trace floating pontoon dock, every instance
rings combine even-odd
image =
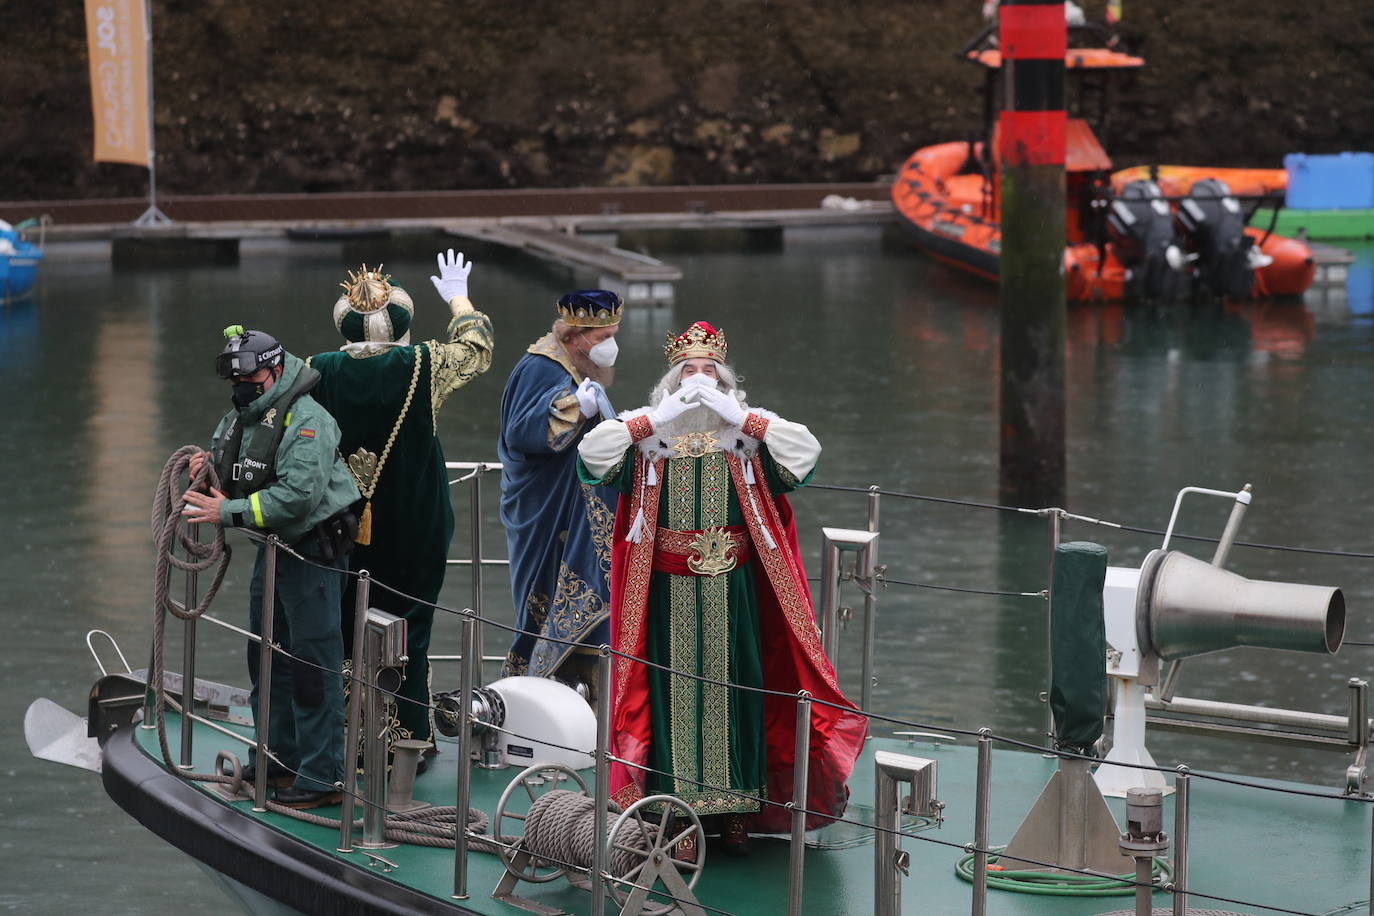
[[[669,302],[681,271],[646,254],[614,247],[616,232],[651,229],[724,229],[777,233],[787,228],[879,224],[893,220],[885,183],[824,184],[397,193],[161,197],[159,206],[174,221],[169,224],[134,225],[146,205],[144,199],[0,202],[0,218],[41,212],[52,216],[49,245],[54,258],[118,258],[131,252],[143,258],[171,248],[182,263],[189,253],[219,263],[233,262],[245,247],[300,242],[334,242],[430,233],[472,238],[517,250],[571,269],[594,273],[601,285],[619,290],[632,304]]]

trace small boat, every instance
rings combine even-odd
[[[47,224],[46,217],[22,221],[17,227],[0,219],[0,301],[7,302],[23,299],[30,295],[36,279],[38,267],[44,257],[43,246],[43,232]],[[40,237],[37,243],[28,240],[24,234],[34,226],[40,230]]]
[[[1223,169],[1203,167],[1142,166],[1113,172],[1111,160],[1087,120],[1073,116],[1067,120],[1065,149],[1067,236],[1064,257],[1065,292],[1068,300],[1168,300],[1194,292],[1234,300],[1301,295],[1312,283],[1317,267],[1307,244],[1246,223],[1261,204],[1279,210],[1287,184],[1283,169]],[[963,58],[986,68],[985,111],[990,113],[983,140],[941,143],[918,149],[903,163],[890,192],[898,217],[917,247],[951,266],[996,282],[1001,255],[1000,180],[995,158],[997,127],[992,123],[1001,59],[987,32],[964,50]],[[1082,79],[1092,73],[1109,82],[1119,72],[1143,66],[1144,60],[1111,48],[1071,48],[1065,57],[1068,74]],[[1099,90],[1103,105],[1110,92]]]
[[[782,798],[793,820],[793,833],[758,838],[748,858],[721,857],[706,843],[691,857],[677,856],[679,839],[702,829],[693,811],[668,795],[642,799],[622,811],[606,792],[609,699],[598,700],[595,714],[577,691],[549,679],[511,677],[480,685],[478,665],[464,661],[458,690],[434,695],[440,751],[420,781],[398,744],[390,769],[380,729],[398,647],[393,618],[375,611],[366,614],[361,671],[348,719],[349,736],[367,736],[361,780],[344,792],[342,804],[299,813],[267,803],[266,787],[243,783],[239,760],[253,740],[245,690],[195,679],[193,650],[183,655],[190,677],[160,671],[105,670],[91,690],[86,720],[37,699],[25,717],[25,736],[35,756],[98,770],[109,798],[157,835],[194,857],[235,902],[251,913],[604,914],[603,893],[621,916],[956,913],[1085,916],[1110,909],[1111,897],[1134,896],[1137,914],[1174,902],[1175,912],[1328,914],[1364,908],[1371,884],[1370,823],[1366,771],[1371,725],[1367,682],[1351,678],[1348,714],[1328,715],[1175,695],[1177,669],[1186,657],[1239,645],[1329,654],[1343,641],[1345,604],[1339,588],[1246,580],[1221,568],[1251,497],[1248,486],[1235,493],[1191,487],[1177,494],[1173,519],[1185,495],[1221,497],[1234,504],[1211,565],[1168,548],[1175,522],[1139,568],[1106,567],[1106,549],[1078,542],[1060,545],[1049,576],[1055,744],[1027,744],[966,723],[941,728],[871,712],[869,741],[849,780],[849,807],[835,823],[806,832],[805,810]],[[1147,749],[1147,723],[1236,741],[1235,759],[1244,761],[1246,742],[1278,742],[1350,752],[1355,759],[1325,786],[1156,766]],[[868,489],[869,530],[825,529],[818,617],[824,649],[839,657],[838,595],[845,579],[863,587],[866,619],[887,574],[866,551],[878,539],[878,502],[922,498]],[[461,617],[465,659],[481,658],[480,625],[503,627],[479,603]],[[863,684],[873,681],[871,639],[863,652]],[[488,563],[475,525],[471,563]],[[499,464],[448,465],[477,475]],[[657,804],[676,814],[678,827],[667,829]],[[1099,521],[1053,509],[1056,520]],[[455,829],[455,812],[466,810],[466,830]],[[226,625],[207,614],[192,623]]]

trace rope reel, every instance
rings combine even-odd
[[[519,773],[502,793],[493,818],[493,833],[507,871],[492,897],[544,914],[549,908],[513,894],[517,882],[547,883],[566,875],[570,883],[587,889],[595,855],[595,799],[576,770],[560,765],[536,764]],[[661,916],[676,912],[703,913],[692,892],[704,868],[704,836],[699,818],[689,806],[673,796],[659,795],[639,800],[623,811],[612,803],[611,812],[618,815],[605,836],[608,889],[626,915]],[[696,848],[695,861],[679,861],[673,854],[679,843],[691,840]],[[523,832],[515,835],[516,825],[507,821],[523,823]],[[521,792],[529,802],[521,813]]]
[[[508,874],[517,879],[534,883],[545,883],[555,880],[567,871],[565,867],[536,859],[524,847],[522,835],[528,831],[528,812],[534,810],[543,794],[559,791],[572,794],[589,795],[586,783],[576,771],[566,767],[535,764],[525,769],[511,781],[501,795],[494,813],[492,830],[494,840],[501,845],[501,855]],[[525,813],[511,809],[518,789],[523,791],[529,803]],[[565,780],[571,780],[579,788],[577,793],[558,789],[558,785]],[[519,822],[527,826],[517,828],[513,823],[507,828],[507,820]],[[521,852],[526,853],[519,865],[515,863]],[[521,833],[507,832],[518,828]]]

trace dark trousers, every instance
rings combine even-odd
[[[324,563],[313,548],[295,548],[312,563],[303,562],[282,551],[277,551],[273,631],[272,638],[291,658],[275,652],[272,661],[267,747],[287,766],[299,774],[294,781],[295,787],[317,791],[332,788],[342,777],[342,754],[344,734],[344,712],[341,670],[343,653],[340,625],[341,576],[339,562]],[[262,635],[266,549],[259,547],[250,587],[250,627],[253,634]],[[259,644],[250,641],[247,656],[252,689],[253,712],[256,718],[259,687]]]

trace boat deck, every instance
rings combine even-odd
[[[154,729],[123,728],[106,744],[104,778],[109,795],[144,825],[204,861],[212,845],[209,863],[274,898],[280,890],[304,895],[284,902],[301,910],[314,911],[304,873],[332,892],[356,893],[357,909],[340,909],[332,897],[329,912],[455,912],[513,914],[527,912],[489,897],[504,872],[497,856],[476,852],[469,855],[468,900],[453,901],[453,850],[406,845],[375,852],[396,867],[390,870],[363,850],[337,853],[338,831],[272,813],[253,815],[250,801],[226,802],[206,783],[184,781],[161,767]],[[1270,792],[1195,777],[1191,799],[1191,890],[1308,915],[1363,911],[1370,889],[1370,806],[1366,803]],[[976,749],[968,744],[939,747],[892,738],[871,739],[851,778],[851,816],[868,822],[874,782],[873,753],[881,749],[938,761],[938,796],[945,804],[945,824],[901,841],[912,861],[902,889],[903,913],[954,914],[970,911],[971,889],[953,870],[973,836]],[[708,843],[706,866],[695,892],[707,911],[764,916],[786,913],[789,845],[785,839],[756,838],[749,858],[727,859]],[[807,849],[802,911],[819,914],[856,914],[873,912],[874,846],[870,842],[845,848]],[[1007,750],[993,753],[990,834],[993,845],[1006,843],[1054,771],[1055,762],[1035,753]],[[1036,895],[989,890],[989,914],[1097,914],[1133,908],[1133,898]],[[456,744],[441,738],[441,753],[416,783],[415,798],[439,805],[454,804]],[[568,913],[587,913],[589,897],[562,878],[546,884],[521,883],[515,893]],[[472,805],[491,815],[516,770],[473,770]],[[195,771],[210,772],[216,752],[232,742],[208,729],[196,728]],[[1193,896],[1192,910],[1260,914],[1274,910]],[[1331,794],[1329,788],[1256,780],[1260,784]],[[178,747],[178,718],[168,713],[170,746]],[[1124,823],[1124,800],[1107,799],[1119,823]],[[1172,796],[1166,799],[1165,826],[1172,833]],[[1155,907],[1169,907],[1172,899],[1162,891],[1155,896]],[[337,806],[312,812],[337,818]]]

